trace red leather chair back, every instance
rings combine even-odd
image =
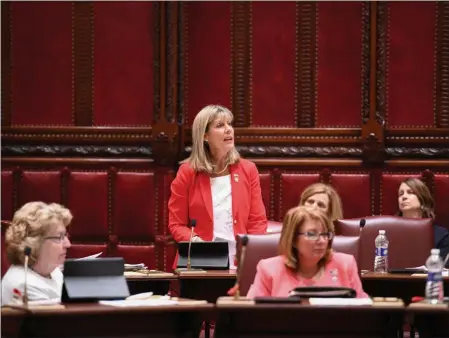
[[[431,219],[411,219],[395,216],[370,216],[365,218],[366,222],[364,228],[356,230],[361,219],[338,220],[336,223],[339,235],[353,235],[358,232],[360,235],[360,261],[359,268],[363,270],[373,270],[375,247],[374,241],[378,234],[379,230],[385,230],[389,243],[389,268],[403,268],[420,266],[424,264],[433,246],[433,223]]]
[[[269,219],[267,229],[267,233],[280,233],[282,230],[283,222],[271,221]]]
[[[270,233],[258,235],[246,235],[248,239],[244,261],[241,268],[240,281],[240,292],[242,296],[246,295],[250,287],[254,280],[256,273],[256,267],[260,260],[276,256],[278,255],[278,245],[281,233],[277,232],[278,233]],[[243,235],[237,235],[237,257],[240,261],[241,247],[241,242]]]
[[[335,231],[336,235],[349,236],[360,236],[361,229],[360,224],[360,220],[361,222],[362,218],[355,218],[353,219],[343,219],[335,220],[334,223]],[[370,217],[366,217],[365,221]]]
[[[348,254],[353,255],[357,263],[359,270],[360,270],[360,236],[335,236],[333,240],[332,249],[336,252],[344,253]]]
[[[3,278],[4,275],[8,269],[10,265],[10,264],[7,258],[5,244],[5,237],[6,227],[8,226],[2,225],[1,230],[1,277]]]

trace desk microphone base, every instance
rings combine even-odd
[[[196,274],[206,273],[206,270],[193,268],[177,268],[174,272],[179,275]]]

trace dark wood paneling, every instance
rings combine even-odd
[[[93,30],[94,24],[94,19],[93,4],[90,2],[73,2],[72,7],[72,30],[73,38],[72,47],[73,69],[72,78],[73,88],[74,120],[76,126],[91,126],[93,118],[93,77],[94,53],[93,44],[94,34]]]
[[[437,58],[436,81],[436,126],[440,128],[449,128],[449,3],[446,1],[437,2],[437,15],[438,19],[437,26],[437,35],[436,46]]]
[[[2,127],[11,125],[12,94],[11,91],[12,82],[11,63],[11,25],[12,23],[10,2],[2,2],[1,5],[1,88],[1,119]]]
[[[295,50],[296,58],[295,62],[296,68],[296,93],[295,97],[296,117],[297,127],[302,128],[313,128],[315,125],[315,112],[316,54],[316,2],[296,2],[296,22],[297,36]]]

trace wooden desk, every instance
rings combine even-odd
[[[404,311],[404,306],[347,306],[343,307],[317,306],[298,304],[256,304],[252,305],[247,303],[222,304],[219,299],[216,306],[217,318],[215,333],[215,338],[230,337],[240,338],[267,337],[305,337],[310,338],[315,337],[319,338],[368,337],[396,337],[402,326]]]
[[[180,285],[180,295],[182,298],[197,299],[204,299],[211,303],[215,303],[218,297],[227,296],[227,291],[235,285],[236,275],[236,270],[209,270],[203,273],[199,273],[185,274],[181,273],[178,277]]]
[[[16,309],[8,308],[1,308],[1,336],[11,338],[19,337],[19,333],[23,323],[25,316],[25,311]]]
[[[412,297],[417,296],[424,296],[426,280],[427,276],[422,274],[421,275],[399,274],[385,274],[370,272],[362,274],[361,279],[364,291],[373,297],[395,297],[403,299],[406,304],[410,303]],[[449,277],[444,277],[445,290],[448,290],[449,286]]]
[[[419,333],[419,338],[449,337],[449,309],[448,304],[434,305],[423,303],[414,303],[407,306],[406,312],[411,323]]]
[[[192,304],[187,302],[186,305],[176,305],[153,307],[129,307],[123,308],[101,305],[96,303],[88,304],[67,304],[64,309],[19,311],[12,312],[6,308],[2,308],[2,327],[14,328],[14,321],[21,321],[20,332],[8,332],[7,336],[2,333],[2,337],[111,337],[147,337],[151,334],[151,337],[198,337],[203,317],[213,310],[213,304]]]
[[[177,280],[178,277],[172,273],[164,272],[145,273],[141,273],[133,272],[134,273],[125,272],[125,275],[129,289],[131,295],[147,292],[152,292],[156,295],[167,295],[172,281]]]

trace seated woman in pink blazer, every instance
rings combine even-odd
[[[369,297],[363,290],[355,259],[352,255],[332,252],[332,241],[334,233],[334,225],[325,214],[318,210],[305,206],[298,206],[288,211],[285,217],[279,244],[281,255],[262,260],[258,264],[255,279],[246,296],[250,298],[266,296],[285,297],[289,296],[290,291],[297,287],[312,286],[332,286],[353,288],[356,292],[358,298]]]

